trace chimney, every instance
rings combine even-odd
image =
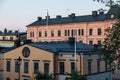
[[[105,13],[102,11],[100,11],[99,14],[102,15]]]
[[[98,15],[97,11],[92,11],[92,16],[95,17]]]
[[[56,18],[59,19],[63,16],[60,15],[57,15]]]
[[[42,17],[38,17],[38,21],[41,21],[42,19]]]
[[[47,19],[47,17],[48,17],[48,21],[50,18],[50,16],[49,16],[46,16],[46,21]]]
[[[75,18],[75,13],[71,13],[71,17],[74,18]]]

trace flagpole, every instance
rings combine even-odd
[[[75,71],[77,71],[77,59],[76,46],[76,32],[77,34],[76,29],[76,23],[74,23],[74,49],[75,61]]]
[[[45,32],[46,36],[46,41],[49,41],[47,40],[48,38],[48,18],[49,20],[48,16],[49,18],[48,10],[47,8],[47,12],[46,21],[46,28]]]

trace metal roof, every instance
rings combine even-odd
[[[28,44],[31,46],[45,50],[52,52],[74,52],[75,49],[74,44],[71,43],[66,41],[67,42],[44,42],[38,43],[34,43]],[[93,46],[79,42],[76,42],[76,51],[79,52],[89,52],[93,50]]]

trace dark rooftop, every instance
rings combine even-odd
[[[74,13],[73,13],[67,17],[61,17],[60,14],[58,19],[58,15],[56,18],[50,18],[50,15],[49,17],[48,24],[63,24],[67,23],[80,22],[89,22],[98,21],[102,21],[111,19],[110,15],[111,17],[111,13],[112,14],[116,15],[118,10],[118,5],[117,7],[113,7],[110,9],[109,10],[105,15],[103,11],[102,14],[98,14],[97,11],[93,11],[92,14],[92,15],[77,16],[76,17]],[[31,26],[46,25],[46,20],[48,19],[43,19],[40,17],[38,17],[38,20],[28,25],[27,26],[27,27]]]
[[[42,42],[40,43],[34,43],[28,44],[31,46],[45,50],[52,52],[56,52],[54,53],[59,52],[74,52],[75,48],[74,49],[74,44],[72,44],[69,42]],[[88,52],[92,51],[93,47],[93,46],[86,44],[84,44],[80,42],[76,42],[76,51],[79,52]]]

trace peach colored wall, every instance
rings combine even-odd
[[[3,71],[4,69],[4,58],[2,53],[0,53],[0,70]]]
[[[46,25],[38,26],[28,26],[27,29],[27,39],[32,39],[33,43],[34,42],[38,42],[41,41],[39,42],[50,41],[64,41],[68,40],[68,36],[64,36],[64,30],[71,30],[75,28],[75,23],[68,23],[64,24],[60,24],[48,25],[48,28]],[[105,37],[104,32],[105,29],[111,25],[109,24],[116,22],[113,20],[105,20],[107,21],[103,21],[87,22],[80,22],[76,23],[76,28],[78,32],[78,29],[84,29],[84,36],[78,36],[77,34],[77,41],[81,41],[81,40],[85,43],[89,43],[89,40],[93,40],[93,43],[96,44],[97,44],[98,39],[99,40],[103,41]],[[97,33],[97,29],[100,28],[102,29],[102,35],[98,36]],[[32,38],[30,36],[30,32],[33,31],[35,32],[35,36]],[[93,35],[91,36],[89,36],[89,29],[93,29]],[[44,33],[46,29],[48,32],[48,37],[44,37]],[[60,30],[61,30],[61,35],[59,38],[57,35],[57,31]],[[42,37],[38,37],[39,31],[43,32],[42,33]],[[51,31],[54,30],[54,37],[51,37]]]
[[[4,62],[6,67],[6,58],[7,59],[12,59],[10,60],[11,62],[11,72],[6,72],[6,68],[5,66],[4,69],[4,76],[5,74],[4,79],[7,77],[10,77],[11,79],[12,80],[18,79],[18,73],[15,73],[15,65],[14,67],[15,63],[15,60],[13,59],[16,59],[20,56],[22,58],[21,67],[21,77],[22,75],[26,76],[30,76],[30,78],[33,78],[34,77],[33,70],[34,69],[33,66],[33,60],[40,60],[39,65],[39,69],[42,73],[44,69],[44,67],[42,67],[44,64],[43,60],[49,60],[50,62],[50,66],[49,64],[50,68],[50,74],[55,72],[54,71],[53,68],[54,70],[53,57],[53,53],[48,52],[37,48],[26,45],[23,46],[18,48],[14,50],[10,51],[6,53],[5,54],[4,58],[5,58]],[[29,47],[29,48],[31,52],[29,57],[27,58],[23,57],[22,54],[22,49],[25,47]],[[23,68],[24,64],[24,60],[29,60],[29,71],[28,69],[29,73],[27,74],[26,74],[22,71],[24,71],[24,66]]]

